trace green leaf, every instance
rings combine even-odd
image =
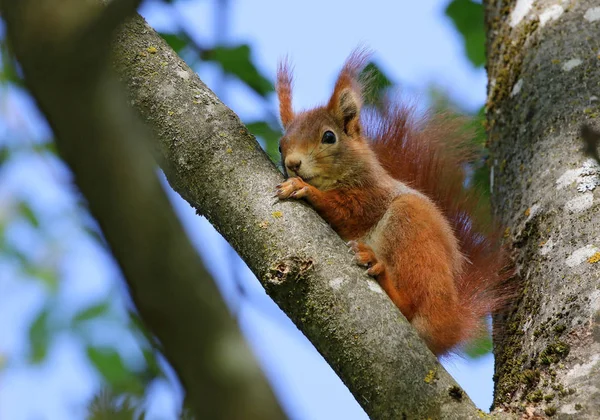
[[[483,8],[482,4],[471,0],[452,0],[446,9],[445,13],[452,21],[457,30],[460,32],[463,38],[467,57],[476,67],[482,67],[485,63],[485,44],[486,40],[485,33]]]
[[[465,354],[471,358],[475,359],[484,356],[488,354],[492,351],[493,347],[492,340],[490,334],[486,333],[470,342],[466,345],[464,350]]]
[[[370,62],[363,70],[360,76],[360,78],[366,81],[368,88],[366,92],[364,92],[364,98],[365,104],[370,105],[378,104],[383,96],[386,89],[392,86],[392,82],[378,66],[374,62]]]
[[[55,293],[58,291],[59,285],[59,281],[58,276],[56,270],[52,269],[52,268],[35,265],[33,265],[29,262],[26,262],[23,268],[23,270],[27,275],[35,278],[39,280],[47,287],[50,292]]]
[[[22,79],[18,73],[16,69],[15,61],[5,40],[0,42],[0,55],[1,59],[0,78],[0,84],[8,83],[13,84],[17,86],[23,86],[24,84]]]
[[[5,257],[13,258],[17,261],[24,267],[28,267],[29,263],[26,255],[6,241],[4,239],[6,238],[2,237],[3,241],[2,246],[0,249],[2,251],[2,255]]]
[[[489,202],[491,193],[490,176],[490,170],[486,160],[488,154],[488,150],[486,146],[487,138],[487,134],[484,125],[486,120],[485,113],[485,107],[482,106],[477,114],[473,118],[469,127],[475,134],[472,141],[477,145],[481,152],[478,159],[472,163],[473,170],[474,170],[471,184],[480,192],[482,201]]]
[[[47,141],[46,141],[39,143],[37,143],[31,146],[31,149],[38,153],[48,153],[54,155],[54,156],[58,156],[58,150],[57,150],[55,142],[51,140]]]
[[[256,136],[262,138],[265,144],[265,150],[271,159],[276,163],[280,161],[280,155],[278,150],[279,146],[279,140],[282,134],[280,130],[274,129],[265,121],[257,121],[246,124],[246,126],[251,133]]]
[[[490,171],[488,166],[484,160],[474,165],[474,170],[472,184],[481,194],[481,200],[485,202],[489,202],[491,194],[490,175]]]
[[[274,91],[273,85],[267,78],[262,75],[252,61],[250,55],[251,51],[249,45],[245,44],[232,47],[220,46],[204,51],[201,56],[202,60],[212,61],[219,64],[225,73],[234,75],[247,85],[258,94],[263,97]]]
[[[99,347],[87,346],[86,351],[89,360],[104,379],[113,389],[123,392],[130,392],[136,394],[142,393],[144,388],[140,381],[136,378],[135,374],[126,367],[119,353],[115,349],[104,347]]]
[[[0,167],[9,159],[11,155],[11,151],[10,148],[3,145],[1,146],[0,147]]]
[[[49,316],[49,307],[44,307],[30,326],[29,331],[30,350],[29,359],[31,363],[36,364],[43,362],[47,355],[50,342],[50,328],[48,320]]]
[[[38,219],[31,207],[25,201],[21,201],[19,204],[19,211],[22,216],[33,226],[37,228],[41,225],[40,224]]]
[[[178,53],[189,44],[180,34],[168,33],[160,33],[160,35],[174,51]]]
[[[142,350],[145,362],[146,362],[147,368],[151,377],[155,378],[156,377],[160,377],[164,376],[164,374],[158,363],[157,359],[157,355],[151,347]]]
[[[102,316],[108,313],[110,309],[110,304],[106,301],[101,303],[93,305],[79,312],[73,319],[73,323],[80,323],[88,321]]]

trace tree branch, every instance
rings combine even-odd
[[[235,114],[222,104],[165,42],[137,15],[124,25],[115,42],[114,66],[129,90],[132,103],[154,132],[158,142],[154,145],[162,167],[172,187],[215,226],[239,253],[275,301],[312,342],[346,384],[360,404],[372,418],[475,418],[478,412],[466,396],[456,400],[451,391],[459,388],[421,341],[413,329],[377,284],[355,266],[341,239],[310,209],[298,202],[278,202],[272,198],[274,186],[282,181],[282,177]]]
[[[60,1],[2,0],[0,9],[7,25],[9,39],[25,74],[25,81],[54,130],[59,151],[72,170],[77,184],[87,199],[92,213],[97,219],[128,283],[134,301],[143,320],[160,341],[165,355],[176,370],[187,392],[187,398],[199,418],[222,419],[278,419],[284,416],[210,277],[185,234],[171,207],[158,179],[154,162],[145,144],[149,134],[126,104],[122,86],[109,74],[107,59],[112,32],[108,30],[133,12],[133,1],[126,1],[130,7],[118,7],[122,0],[114,0],[109,8],[89,11],[89,2]],[[93,22],[90,27],[79,21],[83,16]],[[73,37],[77,33],[85,33],[85,37]],[[62,15],[61,10],[74,11]]]

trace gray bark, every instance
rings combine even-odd
[[[53,129],[59,151],[72,170],[76,183],[86,198],[92,213],[97,219],[122,270],[141,318],[160,342],[160,347],[178,374],[187,393],[187,401],[199,418],[222,419],[281,419],[284,415],[212,280],[185,234],[171,207],[157,176],[154,162],[145,145],[148,134],[126,103],[121,87],[108,70],[108,55],[112,30],[124,18],[129,2],[129,15],[134,9],[131,1],[114,3],[100,15],[82,1],[54,1],[5,0],[0,2],[0,9],[8,31],[8,38],[22,67],[27,85]]]
[[[299,202],[279,202],[273,198],[274,186],[282,181],[281,175],[232,111],[225,107],[176,54],[141,18],[135,17],[124,26],[117,37],[114,50],[114,66],[130,92],[131,102],[154,133],[158,142],[153,144],[170,185],[200,213],[207,218],[237,251],[264,286],[268,293],[316,347],[348,387],[359,403],[372,418],[477,418],[477,410],[418,337],[413,329],[381,289],[356,266],[341,239],[311,209]]]
[[[597,126],[600,94],[600,5],[594,0],[560,2],[545,0],[531,2],[492,0],[485,2],[488,35],[488,116],[493,182],[494,209],[509,228],[507,235],[512,241],[523,287],[515,301],[515,310],[504,321],[504,333],[496,345],[496,384],[495,407],[506,411],[561,418],[600,418],[600,217],[598,210],[600,169],[581,152],[582,144],[578,134],[582,123],[587,122]]]

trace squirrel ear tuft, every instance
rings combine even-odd
[[[361,85],[358,79],[361,71],[365,66],[370,56],[367,50],[359,48],[352,53],[346,61],[339,75],[335,85],[333,93],[327,107],[330,112],[336,117],[346,133],[350,135],[360,135],[360,112],[362,105],[362,98]]]
[[[286,130],[294,118],[294,114],[292,106],[292,89],[293,79],[289,63],[287,58],[279,62],[277,74],[276,90],[280,104],[279,105],[280,117],[284,130]]]

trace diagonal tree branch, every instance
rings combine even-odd
[[[133,12],[133,1],[128,1],[130,8],[112,7],[97,11],[90,27],[77,20],[91,15],[89,2],[45,0],[41,2],[2,0],[0,9],[7,26],[9,39],[23,70],[26,83],[55,132],[59,151],[72,170],[77,184],[87,199],[92,213],[98,220],[116,258],[122,269],[142,319],[160,341],[165,355],[176,370],[187,392],[187,399],[199,418],[222,419],[278,419],[284,416],[212,281],[180,225],[158,180],[154,162],[145,144],[149,134],[126,104],[122,86],[109,74],[107,59],[112,32],[108,30]],[[61,7],[71,10],[72,14],[61,14]],[[70,34],[58,28],[74,28]],[[44,26],[33,25],[43,21]]]
[[[152,129],[158,142],[154,144],[161,165],[172,187],[215,226],[240,254],[272,297],[319,350],[372,418],[475,418],[478,414],[473,405],[420,340],[412,328],[380,288],[354,265],[341,239],[311,210],[299,203],[279,203],[272,199],[273,189],[283,178],[235,114],[222,104],[165,42],[137,15],[124,25],[114,44],[114,66],[129,90],[132,104]]]

